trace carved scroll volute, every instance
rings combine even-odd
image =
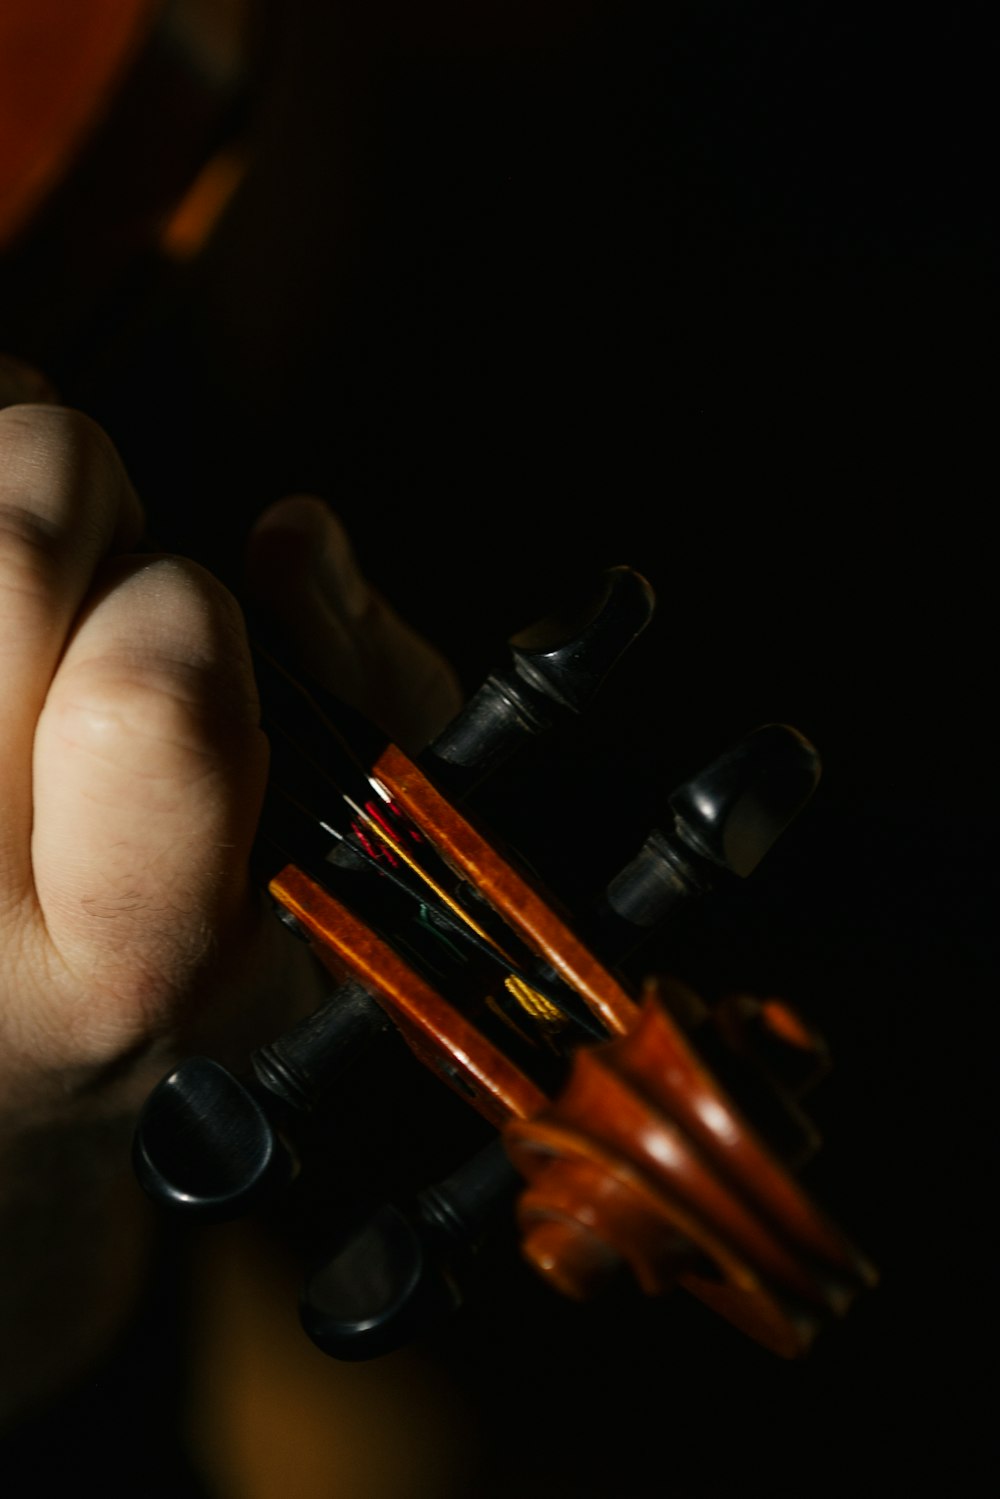
[[[623,1037],[577,1052],[567,1085],[554,1103],[531,1119],[512,1122],[503,1133],[507,1149],[527,1184],[517,1206],[524,1255],[560,1292],[582,1299],[594,1295],[612,1276],[628,1270],[646,1294],[660,1295],[678,1283],[773,1352],[789,1358],[805,1352],[822,1326],[845,1311],[860,1289],[875,1282],[875,1272],[810,1197],[711,1074],[673,1016],[691,1008],[691,997],[678,986],[650,980],[636,1025]]]

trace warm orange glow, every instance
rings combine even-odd
[[[768,999],[761,1003],[761,1015],[768,1029],[787,1043],[802,1050],[811,1051],[819,1049],[816,1035],[786,1002],[775,999]]]
[[[169,218],[161,235],[161,248],[168,257],[177,261],[190,260],[196,256],[209,239],[222,215],[244,177],[248,165],[245,151],[236,146],[223,149],[207,162]]]
[[[64,0],[31,0],[30,5],[4,0],[0,8],[0,250],[7,246],[26,228],[49,194],[64,180],[105,115],[138,51],[145,41],[155,13],[162,7],[153,0],[89,0],[83,5],[66,4]]]

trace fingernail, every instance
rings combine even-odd
[[[28,403],[57,403],[59,394],[45,376],[31,365],[13,356],[0,353],[0,407]]]

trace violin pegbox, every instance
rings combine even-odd
[[[182,1065],[151,1095],[136,1135],[136,1168],[149,1194],[194,1217],[214,1219],[252,1210],[289,1188],[300,1125],[321,1118],[357,1051],[397,1038],[488,1124],[491,1142],[445,1178],[359,1224],[331,1225],[332,1253],[318,1247],[299,1302],[303,1327],[318,1347],[340,1359],[372,1358],[413,1339],[464,1302],[470,1269],[488,1237],[516,1224],[524,1258],[555,1290],[582,1301],[624,1274],[649,1296],[680,1285],[779,1356],[795,1357],[876,1278],[872,1268],[805,1192],[796,1175],[819,1143],[800,1101],[829,1063],[822,1043],[783,1000],[737,995],[710,1007],[674,978],[652,975],[634,988],[623,971],[650,935],[721,882],[747,879],[817,788],[821,766],[813,744],[789,725],[765,723],[671,793],[666,816],[588,910],[572,914],[471,810],[477,788],[532,740],[585,711],[613,667],[653,617],[654,591],[639,573],[623,566],[608,570],[597,587],[510,640],[510,664],[492,672],[453,722],[415,761],[323,695],[263,661],[262,698],[281,711],[272,763],[284,779],[264,810],[259,841],[275,907],[325,963],[338,984],[319,1011],[254,1054],[250,1076],[237,1080],[203,1058]]]

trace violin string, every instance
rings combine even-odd
[[[450,911],[499,953],[510,961],[499,944],[486,931],[428,872],[420,867],[413,858],[380,822],[358,807],[345,794],[345,799],[355,812],[369,827],[376,838],[391,849],[403,863],[416,874]]]
[[[335,742],[339,751],[350,761],[361,778],[367,780],[367,769],[362,758],[354,748],[331,716],[323,707],[315,693],[287,668],[271,653],[258,647],[254,651],[259,666],[264,665],[273,680],[277,678],[286,694],[290,693],[298,697],[305,706],[309,714],[327,738]]]
[[[483,941],[494,948],[513,969],[514,962],[489,933],[466,912],[431,873],[409,854],[391,833],[385,819],[363,809],[333,775],[328,767],[320,761],[282,724],[274,730],[302,764],[307,765],[331,790],[341,805],[346,805],[373,835],[381,846],[392,851],[424,887],[428,890],[449,910],[462,926],[470,929]],[[346,843],[370,862],[378,862],[375,853],[365,847],[360,839],[354,839],[303,804],[279,783],[273,784],[303,814],[334,837]],[[300,695],[325,728],[333,728],[342,746],[343,740],[311,693],[283,672],[286,683],[300,688]],[[401,820],[403,815],[380,786],[375,788]],[[367,783],[374,784],[351,751],[352,759]],[[428,841],[420,834],[422,843]]]
[[[378,860],[375,853],[351,836],[322,819],[282,784],[272,781],[271,790],[309,822],[337,841],[343,843],[362,858],[368,867],[400,888],[411,898],[419,900],[427,884],[424,872],[407,860],[406,866],[418,879],[404,879],[399,871],[394,871]],[[478,949],[486,953],[511,971],[516,971],[515,960],[508,955],[464,912],[459,904],[442,892],[442,905],[422,899],[421,904],[431,910],[449,929],[466,935]],[[267,826],[262,835],[277,854],[293,865],[301,859],[301,851],[293,849],[272,826]],[[347,796],[344,803],[358,810]]]
[[[505,972],[504,989],[522,1010],[540,1020],[543,1014],[551,1016],[552,1006],[569,1020],[586,1024],[559,992],[558,983],[529,972],[534,960],[528,949],[519,961],[473,917],[428,868],[412,856],[392,833],[385,819],[365,810],[349,793],[330,767],[283,723],[265,725],[270,738],[278,740],[298,768],[305,767],[313,780],[329,788],[331,799],[354,815],[354,826],[345,831],[317,812],[272,773],[270,788],[312,826],[351,849],[366,865],[404,891],[432,916],[436,924],[461,937]],[[294,692],[312,720],[349,760],[351,771],[380,794],[393,813],[449,873],[455,873],[420,829],[412,825],[385,790],[372,779],[368,769],[312,692],[270,656],[267,665],[280,676],[283,687]],[[271,827],[264,833],[274,852],[294,864],[299,857]],[[378,857],[378,847],[392,853],[404,867],[410,878]],[[356,823],[360,822],[371,835],[377,847],[366,847]]]
[[[421,900],[423,886],[403,878],[399,871],[388,868],[349,836],[323,821],[317,822],[324,832],[353,849],[374,872],[401,888],[408,897],[417,901],[442,938],[446,932],[461,939],[504,972],[504,987],[512,999],[538,1022],[551,1024],[553,1007],[564,1018],[594,1032],[594,1037],[603,1038],[603,1031],[588,1026],[586,1016],[574,1015],[567,1006],[565,998],[554,985],[534,974],[529,981],[525,974],[525,966],[531,955],[519,961],[508,953],[475,923],[456,901],[451,900],[441,903]],[[302,856],[272,832],[267,838],[275,853],[293,865]],[[316,816],[283,786],[275,785],[273,789],[310,821],[317,821]]]

